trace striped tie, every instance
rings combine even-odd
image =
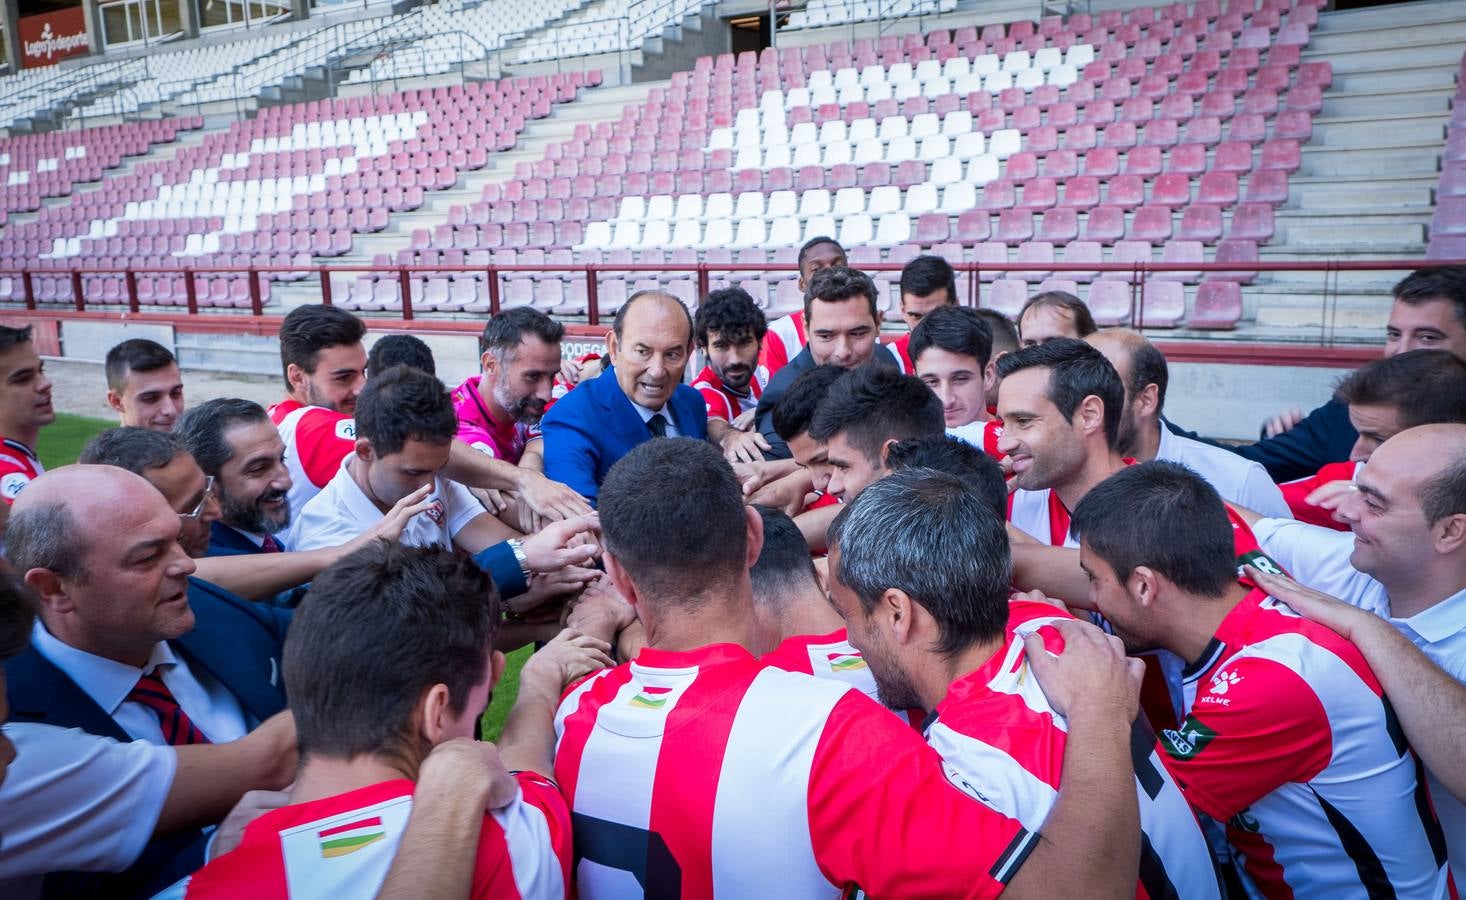
[[[179,704],[161,678],[159,668],[150,673],[142,675],[126,699],[149,707],[158,717],[165,742],[172,746],[181,746],[211,743],[207,737],[195,726]]]

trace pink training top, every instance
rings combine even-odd
[[[501,423],[493,418],[479,391],[480,375],[475,375],[466,380],[453,391],[453,400],[458,420],[457,438],[476,450],[517,465],[529,441],[540,437],[539,429],[511,420]]]

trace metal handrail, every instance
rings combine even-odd
[[[711,273],[760,272],[797,272],[797,266],[786,263],[621,263],[477,265],[427,264],[395,265],[359,264],[324,264],[308,266],[149,266],[120,269],[82,266],[66,268],[0,267],[0,277],[21,278],[23,303],[26,311],[39,311],[34,282],[36,278],[69,278],[74,310],[87,312],[82,278],[92,275],[124,276],[129,314],[141,311],[136,278],[143,273],[185,278],[188,313],[198,314],[197,276],[246,274],[251,297],[250,316],[265,315],[260,276],[274,274],[318,275],[322,304],[332,304],[331,273],[382,273],[395,277],[400,285],[401,313],[404,320],[414,319],[411,286],[415,274],[483,274],[487,279],[490,314],[500,311],[499,275],[514,272],[563,272],[587,276],[587,325],[599,325],[600,317],[596,277],[602,273],[690,273],[695,276],[698,297],[708,294]],[[953,262],[952,267],[968,279],[971,297],[980,304],[982,274],[1013,272],[1112,272],[1125,274],[1131,289],[1130,326],[1145,327],[1140,298],[1141,287],[1151,274],[1167,272],[1319,272],[1325,275],[1325,293],[1337,293],[1336,274],[1345,271],[1395,271],[1466,265],[1466,260],[1424,259],[1389,259],[1379,260],[1179,262],[1117,263],[1089,262],[1001,263]],[[901,271],[902,262],[861,263],[863,271]],[[1318,339],[1326,346],[1334,344],[1333,326],[1325,323]],[[241,313],[221,313],[220,319]],[[1324,297],[1325,311],[1331,298]],[[93,302],[95,306],[118,306]]]

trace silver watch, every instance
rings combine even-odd
[[[512,551],[526,582],[530,580],[532,572],[528,562],[527,556],[523,548],[523,540],[518,538],[510,539],[506,542]]]

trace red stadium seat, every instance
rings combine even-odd
[[[1222,236],[1222,216],[1221,207],[1194,202],[1183,211],[1176,238],[1180,240],[1199,241],[1206,244],[1216,243]]]
[[[1098,206],[1088,212],[1084,230],[1084,240],[1106,244],[1111,244],[1123,238],[1125,233],[1125,212],[1123,208],[1115,206]]]
[[[1194,308],[1186,321],[1187,327],[1197,329],[1234,329],[1243,314],[1242,294],[1239,285],[1234,281],[1208,279],[1198,287]]]

